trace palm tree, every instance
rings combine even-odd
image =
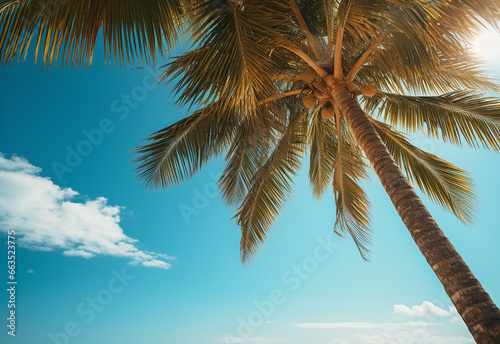
[[[192,48],[166,65],[160,79],[173,84],[178,104],[198,108],[190,116],[151,135],[147,144],[137,149],[140,175],[148,186],[168,188],[192,176],[210,159],[225,154],[227,165],[219,182],[223,198],[231,205],[239,207],[236,217],[242,231],[241,254],[243,263],[255,254],[291,191],[292,178],[301,167],[301,159],[309,152],[309,176],[314,194],[319,197],[332,186],[336,203],[335,233],[352,235],[363,258],[367,259],[370,240],[368,199],[360,184],[367,175],[367,160],[379,178],[408,230],[478,343],[500,343],[500,311],[441,230],[413,189],[413,184],[464,222],[470,222],[473,215],[474,195],[467,173],[454,165],[411,144],[407,136],[399,131],[420,132],[449,143],[500,150],[500,99],[484,95],[498,92],[498,87],[482,74],[479,63],[469,53],[468,42],[485,22],[495,25],[500,16],[497,0],[273,0],[152,0],[148,1],[4,0],[0,2],[0,58],[3,64],[25,57],[35,35],[35,61],[40,58],[44,66],[71,64],[82,66],[91,66],[95,43],[102,28],[106,63],[114,56],[114,64],[124,65],[138,61],[154,64],[158,57],[182,38],[192,42]]]

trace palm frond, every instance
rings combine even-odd
[[[234,112],[223,112],[216,103],[197,111],[190,116],[149,136],[150,143],[137,148],[133,151],[142,155],[133,161],[138,163],[139,178],[144,181],[147,186],[155,188],[167,188],[180,183],[194,175],[208,160],[218,155],[226,149],[234,136],[239,118],[238,114]]]
[[[308,28],[312,35],[318,37],[322,37],[327,34],[326,25],[326,15],[324,1],[326,0],[295,0],[302,16],[304,19]],[[330,1],[331,4],[335,1]]]
[[[459,89],[471,89],[487,91],[496,91],[499,87],[487,77],[481,69],[481,63],[469,55],[457,53],[462,45],[457,46],[454,56],[447,55],[438,50],[430,48],[431,42],[423,43],[402,33],[393,33],[384,39],[383,46],[372,53],[372,60],[369,65],[364,67],[367,71],[362,70],[358,77],[361,82],[371,83],[382,89],[404,92],[406,90],[417,93],[431,94],[448,92]]]
[[[262,0],[250,0],[241,5],[231,0],[221,0],[219,1],[205,1],[194,9],[190,16],[196,19],[191,28],[195,49],[177,58],[167,66],[160,80],[171,82],[178,78],[174,88],[179,104],[209,103],[217,100],[225,103],[229,106],[252,114],[256,109],[258,101],[276,92],[270,76],[274,73],[270,52],[269,41],[277,38],[279,28],[283,23],[283,17],[278,11],[274,11]]]
[[[418,186],[426,195],[446,209],[455,214],[458,218],[464,222],[471,222],[474,214],[475,200],[471,179],[468,176],[467,172],[433,154],[426,152],[411,144],[405,135],[395,130],[390,126],[380,121],[372,120],[372,123],[398,165],[403,169],[410,181]]]
[[[272,117],[265,113],[267,107],[260,107],[259,116],[246,116],[238,127],[232,143],[226,158],[227,164],[219,181],[219,187],[222,191],[222,195],[228,204],[232,206],[241,203],[247,194],[252,184],[253,179],[257,172],[262,166],[263,162],[268,155],[274,139],[272,127],[276,129],[277,123]]]
[[[305,149],[307,130],[306,112],[302,112],[290,117],[290,122],[274,149],[253,178],[252,185],[237,214],[237,222],[241,227],[242,235],[240,249],[242,262],[247,262],[257,251],[258,245],[264,241],[274,219],[278,214],[283,203],[291,194],[291,179],[300,167],[300,160]],[[289,109],[294,113],[296,109]]]
[[[342,58],[343,38],[346,24],[352,4],[353,6],[354,0],[340,0],[339,6],[337,14],[336,31],[336,35],[334,49],[334,77],[337,79],[341,79],[343,75],[342,66]]]
[[[393,126],[411,132],[421,131],[433,138],[438,138],[456,145],[461,146],[463,141],[471,147],[478,147],[491,148],[500,152],[500,98],[485,97],[474,93],[462,91],[450,93],[438,96],[409,96],[390,93],[380,93],[374,97],[364,99],[366,112],[375,112],[388,123]]]
[[[338,11],[338,5],[339,5],[337,1],[333,1],[323,0],[324,18],[322,21],[318,21],[319,23],[324,22],[326,26],[326,30],[324,30],[327,42],[327,51],[333,51],[334,37],[334,31],[335,15]]]
[[[314,115],[310,129],[309,135],[310,143],[310,160],[309,177],[313,190],[313,194],[318,198],[322,196],[327,189],[331,187],[333,181],[333,177],[337,150],[337,135],[332,121],[323,119],[323,117],[318,113]]]
[[[288,3],[298,24],[297,26],[300,27],[300,32],[305,36],[305,41],[310,48],[313,52],[316,57],[319,57],[321,54],[321,42],[317,36],[312,35],[306,22],[301,12],[296,0],[288,0]]]
[[[336,121],[338,142],[333,181],[333,188],[335,197],[336,209],[335,233],[339,234],[348,233],[353,239],[363,259],[367,261],[370,252],[368,247],[371,243],[369,225],[370,220],[369,207],[369,202],[366,194],[361,186],[361,180],[367,178],[366,170],[366,166],[362,158],[361,151],[357,146],[353,146],[348,138],[353,137],[349,129],[338,113]]]
[[[141,63],[155,62],[157,51],[161,54],[174,44],[177,38],[180,26],[179,19],[184,11],[180,0],[152,0],[147,2],[138,0],[115,0],[111,1],[93,0],[84,1],[76,0],[57,1],[49,0],[23,0],[6,7],[0,14],[0,63],[7,64],[16,59],[26,58],[29,48],[34,46],[35,62],[40,58],[43,65],[69,64],[80,66],[91,66],[96,42],[101,29],[104,37],[105,62],[113,56],[116,64],[124,64],[133,63],[140,59]]]
[[[20,0],[0,0],[0,13],[6,8],[11,5],[16,3]]]
[[[455,19],[446,14],[451,8],[442,6],[437,2],[429,2],[425,0],[414,1],[394,2],[379,9],[381,13],[375,14],[371,13],[370,4],[360,1],[353,4],[351,12],[356,14],[346,27],[343,68],[349,70],[367,48],[380,37],[384,37],[364,65],[362,72],[357,80],[361,84],[371,84],[382,90],[403,92],[408,90],[412,92],[430,94],[450,92],[457,89],[471,89],[498,92],[498,86],[481,71],[482,65],[478,59],[472,57],[467,47],[467,40],[474,36],[473,23],[470,28],[455,26]],[[460,16],[457,10],[453,15]]]
[[[484,21],[495,27],[498,27],[498,22],[500,19],[500,5],[497,0],[439,0],[437,2],[443,9],[447,17],[454,21],[453,23],[455,28],[479,27],[484,25]]]

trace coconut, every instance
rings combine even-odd
[[[328,105],[324,107],[323,107],[321,111],[321,113],[322,117],[326,119],[330,119],[334,117],[335,115],[335,111],[333,107]]]
[[[305,107],[309,109],[314,107],[316,103],[317,99],[314,95],[310,94],[303,97],[303,103]]]
[[[369,97],[373,97],[377,93],[377,89],[374,86],[370,85],[362,85],[360,89],[362,94],[365,96]]]
[[[316,73],[311,69],[307,69],[309,70],[306,70],[300,74],[300,79],[306,83],[311,83],[315,80],[316,76]]]

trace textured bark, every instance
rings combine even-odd
[[[370,121],[357,102],[342,84],[334,88],[332,95],[335,101],[340,107],[347,122],[353,130],[357,140],[381,181],[397,211],[420,250],[440,281],[477,343],[482,344],[500,344],[500,311],[435,221],[397,165]]]

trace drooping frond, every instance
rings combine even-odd
[[[294,113],[282,136],[269,156],[252,180],[252,185],[236,216],[242,232],[241,245],[241,258],[244,263],[257,252],[258,245],[264,241],[272,223],[278,214],[283,204],[291,194],[291,179],[300,167],[302,156],[305,148],[307,131],[306,113],[302,112],[297,114],[295,109],[289,109]]]
[[[209,160],[225,150],[233,138],[239,118],[236,112],[223,112],[216,103],[197,111],[190,116],[149,136],[149,143],[134,150],[134,153],[142,154],[133,162],[140,162],[136,170],[139,171],[139,178],[143,180],[147,186],[155,188],[167,188],[178,184],[192,176]]]
[[[452,212],[461,220],[465,222],[471,222],[474,214],[475,199],[472,186],[472,182],[465,171],[433,154],[426,152],[411,144],[405,135],[395,130],[390,126],[380,121],[372,120],[372,123],[398,165],[404,170],[409,180],[415,184],[428,196],[439,204],[444,208]]]
[[[309,177],[312,187],[314,195],[319,198],[323,195],[325,191],[331,187],[333,180],[333,175],[335,164],[337,149],[337,135],[332,121],[326,120],[318,113],[314,115],[310,128],[309,138],[310,142],[310,158]]]
[[[179,104],[209,103],[215,100],[247,113],[253,113],[259,101],[276,92],[271,77],[274,72],[270,54],[270,40],[277,39],[278,29],[283,22],[283,18],[278,11],[274,11],[261,0],[250,0],[240,4],[231,0],[219,1],[203,1],[201,5],[194,8],[190,16],[196,18],[191,29],[195,49],[177,58],[168,65],[160,80],[171,81],[178,78],[174,88]]]
[[[498,22],[500,18],[500,3],[496,0],[440,0],[436,2],[443,8],[443,10],[448,18],[452,20],[455,27],[461,28],[475,26],[477,27],[483,25],[483,20],[493,26],[498,27]]]
[[[432,137],[461,146],[463,141],[471,147],[478,147],[491,148],[500,152],[500,99],[487,97],[469,92],[455,92],[437,96],[410,96],[388,93],[380,94],[374,97],[365,99],[365,109],[369,112],[378,111],[379,116],[391,125],[411,132],[422,131]]]
[[[143,63],[154,62],[158,51],[161,54],[168,50],[176,41],[180,27],[179,19],[184,11],[180,0],[152,0],[148,1],[132,0],[68,0],[64,1],[44,0],[25,0],[16,2],[5,8],[0,14],[0,62],[6,64],[17,58],[25,59],[30,47],[35,51],[35,62],[40,58],[44,66],[60,64],[73,64],[79,66],[91,66],[95,46],[99,33],[103,32],[105,61],[113,58],[116,64],[134,63],[138,58]]]
[[[277,129],[279,124],[267,110],[267,106],[260,106],[258,112],[260,116],[246,116],[238,127],[232,143],[227,154],[226,160],[227,164],[219,181],[219,187],[222,192],[222,196],[229,205],[233,206],[242,202],[251,186],[253,179],[257,172],[262,166],[263,162],[268,155],[273,142],[272,141],[274,137],[272,128]]]
[[[366,167],[359,148],[352,145],[350,130],[342,119],[337,108],[337,118],[336,122],[338,142],[337,149],[333,181],[333,188],[335,197],[336,209],[335,233],[341,235],[347,233],[352,237],[363,259],[368,260],[369,251],[368,247],[371,243],[369,225],[370,220],[369,207],[369,202],[366,194],[360,185],[362,180],[367,178]]]
[[[0,0],[0,13],[6,8],[11,5],[16,3],[20,0]]]

